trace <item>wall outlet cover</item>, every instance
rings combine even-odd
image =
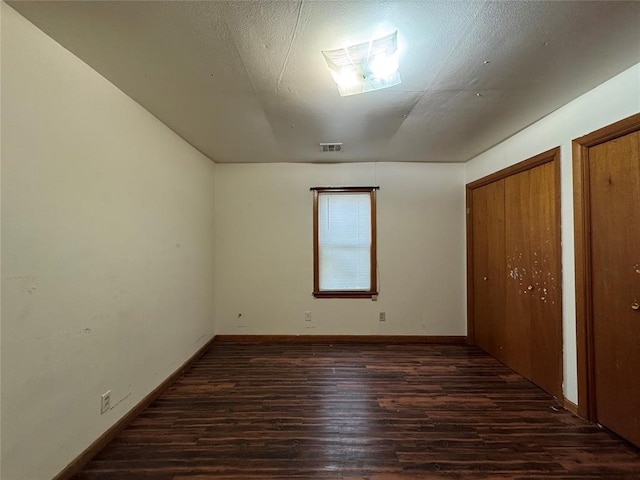
[[[108,391],[101,395],[101,414],[103,414],[108,411],[111,407],[111,390]]]

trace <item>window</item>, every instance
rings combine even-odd
[[[377,295],[376,225],[376,191],[379,187],[313,187],[314,209],[313,213],[314,229],[314,296],[320,298],[370,298]]]

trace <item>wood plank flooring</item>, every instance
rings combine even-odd
[[[214,343],[209,351],[74,478],[80,480],[325,479],[356,480],[466,479],[640,479],[640,452],[636,447],[558,407],[553,398],[479,349],[462,345],[298,344],[263,343],[257,344]]]

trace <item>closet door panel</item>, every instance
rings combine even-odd
[[[531,169],[527,171],[505,178],[505,208],[506,293],[506,364],[526,378],[531,378],[531,324],[530,320],[531,310],[530,293],[528,289],[531,279],[531,256],[530,227],[528,219],[531,194],[530,183]]]
[[[528,290],[529,300],[531,304],[531,379],[537,384],[557,397],[562,398],[561,384],[562,380],[562,339],[560,281],[555,275],[559,270],[560,255],[558,238],[559,232],[559,221],[557,209],[557,188],[554,174],[556,166],[552,163],[547,163],[530,171],[530,183],[531,201],[528,215],[530,247],[530,271],[528,289],[531,285],[533,290]]]
[[[557,195],[554,163],[550,162],[505,179],[506,225],[506,279],[508,356],[511,367],[557,397],[561,395],[561,313],[557,273],[559,258],[557,235]]]
[[[504,181],[500,180],[473,190],[472,197],[473,213],[473,276],[475,341],[478,346],[504,362],[505,344],[505,264]]]

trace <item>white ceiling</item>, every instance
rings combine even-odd
[[[620,72],[640,61],[640,2],[552,1],[264,1],[9,1],[11,6],[121,89],[212,160],[220,162],[405,161],[432,162],[463,162],[487,149]],[[377,33],[384,34],[399,29],[401,86],[349,97],[340,97],[320,52],[368,40]],[[319,142],[345,142],[342,153],[320,153]]]

